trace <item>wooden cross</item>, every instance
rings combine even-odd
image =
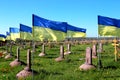
[[[116,62],[117,60],[117,55],[118,51],[117,50],[117,46],[119,46],[119,44],[117,44],[117,42],[116,38],[112,41],[115,43],[111,44],[115,47],[114,48],[115,60]]]
[[[103,44],[105,43],[105,40],[103,40],[99,41]]]
[[[95,44],[98,42],[95,40],[93,40],[92,43]]]

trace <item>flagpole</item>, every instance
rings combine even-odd
[[[23,43],[22,45],[23,42],[21,42],[22,40],[21,35],[21,31],[19,31],[20,33],[20,47],[22,47]],[[21,24],[20,23],[20,25],[21,25]]]
[[[97,52],[98,52],[98,69],[99,71],[102,67],[101,55],[101,51],[100,48],[99,48]],[[100,44],[100,39],[99,30],[98,32],[98,38],[97,36],[98,40],[98,44]],[[100,45],[98,46],[100,47]]]
[[[12,43],[11,38],[11,29],[10,32],[10,56],[11,54],[11,47]]]
[[[34,14],[32,14],[32,46],[34,43],[34,25],[33,27],[34,17],[33,19]],[[34,51],[33,50],[32,57],[31,59],[32,59],[31,63],[33,66],[32,60],[33,62],[34,57],[33,53],[34,55]],[[34,74],[32,69],[32,79],[34,79]],[[33,49],[33,45],[32,48]]]

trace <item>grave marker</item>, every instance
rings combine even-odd
[[[38,55],[41,56],[45,56],[46,55],[45,52],[45,44],[43,42],[42,48],[42,52]]]
[[[13,58],[12,57],[12,43],[11,41],[10,48],[10,52],[6,57],[5,55],[5,59]]]
[[[101,41],[99,44],[99,48],[98,46],[99,50],[98,49],[99,53],[102,53],[103,51],[103,46]]]
[[[67,45],[67,51],[63,54],[66,55],[71,53],[71,46],[69,42]]]
[[[83,64],[79,67],[81,71],[82,70],[86,70],[93,69],[96,67],[92,64],[92,52],[90,47],[87,47],[86,50],[86,54],[85,63]]]
[[[36,47],[36,43],[34,42],[32,42],[32,51],[30,52],[34,53],[36,50],[35,45]]]
[[[3,55],[8,54],[9,50],[8,51],[9,47],[8,49],[9,46],[7,45],[9,45],[7,41],[6,46],[6,51],[2,53],[5,54]]]
[[[93,44],[92,49],[92,58],[97,58],[97,49],[96,44]]]
[[[31,62],[31,52],[29,48],[27,51],[27,65],[24,69],[24,70],[21,71],[15,76],[19,79],[24,78],[28,76],[31,76],[32,75]]]
[[[11,68],[12,67],[16,66],[21,65],[21,62],[19,58],[20,56],[20,49],[21,48],[17,47],[17,59],[16,59],[10,63]]]
[[[64,49],[63,45],[60,45],[60,56],[54,60],[58,62],[64,60]]]
[[[115,47],[114,48],[115,60],[116,62],[117,60],[118,55],[117,57],[118,54],[117,47],[119,44],[117,44],[118,41],[116,39],[116,38],[112,41],[115,43],[111,44]]]

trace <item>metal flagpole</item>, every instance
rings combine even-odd
[[[101,51],[100,48],[98,49],[98,70],[100,70],[102,68],[102,61],[101,61]],[[100,45],[100,40],[99,40],[100,39],[98,35],[98,43]],[[99,46],[99,47],[101,47]]]

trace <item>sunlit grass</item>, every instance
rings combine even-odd
[[[119,76],[120,68],[120,60],[117,62],[114,61],[114,47],[110,44],[108,44],[104,45],[104,52],[101,53],[102,68],[99,71],[98,67],[97,62],[98,64],[98,59],[93,59],[93,65],[97,66],[96,67],[96,69],[87,71],[83,71],[79,69],[79,66],[83,64],[84,64],[85,60],[85,53],[86,47],[92,46],[88,44],[87,45],[83,44],[85,45],[72,45],[71,49],[72,53],[73,54],[67,55],[66,54],[64,61],[60,62],[56,62],[55,60],[59,55],[60,49],[59,51],[59,46],[54,47],[52,48],[48,48],[50,47],[46,46],[46,56],[44,57],[40,57],[38,56],[41,51],[41,46],[38,46],[35,53],[32,53],[32,70],[33,70],[38,73],[36,74],[34,74],[25,79],[26,80],[120,80],[120,74]],[[11,59],[5,60],[4,58],[0,58],[0,80],[17,80],[16,75],[19,72],[24,69],[25,65],[17,66],[12,68],[9,66],[10,62],[11,62],[15,59],[17,46],[14,46],[13,49],[13,53],[14,57]],[[27,48],[21,48],[20,55],[20,60],[25,63],[26,63],[26,58]],[[0,48],[0,49],[4,49],[2,48]],[[66,50],[66,45],[65,48]]]

